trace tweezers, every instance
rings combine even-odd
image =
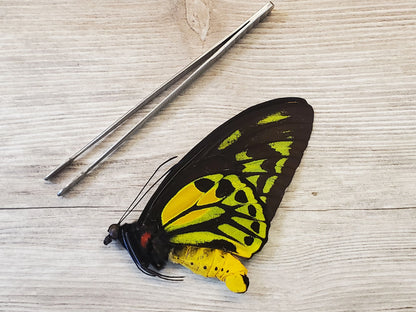
[[[239,27],[209,50],[193,61],[164,83],[113,123],[82,148],[46,176],[44,179],[48,180],[54,177],[69,165],[73,163],[77,158],[94,145],[106,137],[126,121],[140,109],[149,103],[184,77],[189,74],[189,76],[171,92],[156,106],[122,137],[113,145],[102,154],[97,160],[92,163],[69,183],[56,194],[62,196],[78,183],[90,172],[105,159],[119,148],[130,137],[152,117],[177,96],[226,52],[252,28],[268,15],[275,5],[271,2],[269,2]]]

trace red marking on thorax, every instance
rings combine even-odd
[[[145,232],[141,237],[140,243],[143,248],[145,248],[146,247],[148,242],[151,237],[151,233],[147,232]]]

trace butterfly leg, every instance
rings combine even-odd
[[[195,273],[207,277],[215,277],[222,281],[224,281],[229,289],[234,292],[241,293],[245,292],[247,289],[249,284],[249,280],[247,276],[247,270],[238,259],[231,254],[218,249],[207,248],[192,246],[185,246],[181,247],[175,247],[170,253],[169,258],[172,262],[180,264],[188,268]]]

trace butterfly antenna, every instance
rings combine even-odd
[[[144,190],[162,166],[176,158],[177,158],[177,156],[173,156],[159,165],[141,189],[137,195],[123,214],[118,223],[119,224],[126,219],[129,214],[135,209],[140,202],[156,184],[170,172],[170,170],[166,171],[161,177],[156,180],[156,182],[152,184],[146,192],[141,196]]]

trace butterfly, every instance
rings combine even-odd
[[[113,224],[108,228],[109,233],[104,242],[106,245],[113,240],[118,240],[125,247],[140,270],[148,275],[173,280],[182,277],[168,276],[159,272],[169,260],[183,265],[198,274],[208,277],[215,277],[224,282],[230,290],[239,293],[245,292],[249,284],[246,269],[238,258],[250,258],[262,249],[267,241],[270,224],[283,197],[285,190],[291,181],[307,146],[311,134],[314,115],[313,108],[302,98],[279,98],[250,107],[227,121],[213,131],[198,144],[170,169],[146,205],[138,220],[132,223]]]

